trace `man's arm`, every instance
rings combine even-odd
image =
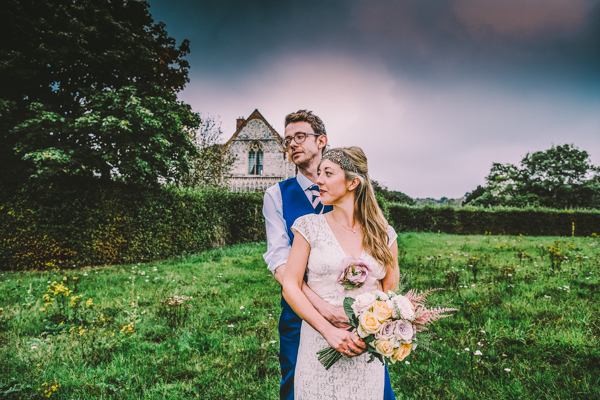
[[[302,291],[307,298],[319,313],[333,325],[341,329],[350,329],[349,325],[345,324],[345,322],[350,322],[342,307],[335,307],[324,300],[318,295],[304,282],[302,285]],[[276,269],[274,275],[276,280],[283,286],[283,280],[286,264],[283,264]]]

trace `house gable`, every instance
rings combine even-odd
[[[238,118],[236,131],[226,143],[224,147],[236,157],[233,167],[229,186],[232,191],[244,191],[265,190],[270,186],[295,175],[296,171],[295,165],[289,161],[287,153],[283,145],[283,139],[260,113],[256,108],[253,113],[246,119]]]

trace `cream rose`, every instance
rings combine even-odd
[[[394,350],[393,346],[388,340],[382,339],[380,339],[376,341],[375,346],[376,351],[384,356],[389,357],[393,356]]]
[[[384,301],[375,301],[373,304],[373,314],[378,318],[380,322],[383,322],[389,319],[392,315],[392,308]]]
[[[351,306],[356,316],[358,316],[362,312],[368,310],[372,306],[376,299],[375,294],[369,292],[360,295],[356,297],[355,301]]]
[[[404,344],[399,347],[394,349],[393,353],[390,359],[390,360],[393,364],[397,361],[403,361],[411,352],[411,345],[409,344]]]
[[[377,333],[381,325],[379,320],[373,313],[365,312],[360,316],[359,321],[360,325],[359,328],[362,328],[363,331],[368,334],[373,334]]]

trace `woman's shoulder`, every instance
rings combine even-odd
[[[300,228],[309,229],[319,224],[320,220],[322,217],[322,215],[316,214],[306,214],[308,215],[301,216],[297,218],[293,224],[293,228],[297,228],[296,229]]]
[[[297,218],[294,224],[298,223],[296,222],[303,223],[313,223],[318,222],[322,218],[322,214],[308,214]]]
[[[388,246],[392,246],[390,245],[396,240],[398,236],[394,228],[386,220],[387,225],[386,232],[388,236]]]

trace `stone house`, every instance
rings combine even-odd
[[[283,139],[265,119],[256,108],[253,113],[246,119],[238,117],[236,130],[232,137],[224,145],[226,150],[230,150],[236,159],[232,169],[228,184],[231,191],[264,191],[269,187],[281,181],[296,176],[296,166],[289,161],[287,153],[283,146]]]

